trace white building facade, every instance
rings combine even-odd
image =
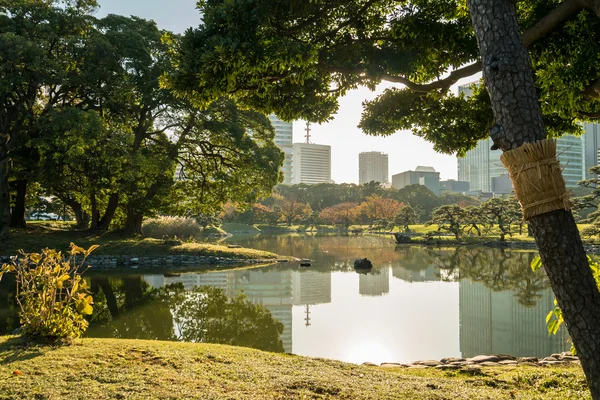
[[[284,122],[274,115],[269,115],[268,117],[275,130],[275,143],[285,154],[285,159],[281,170],[284,176],[283,184],[292,184],[292,162],[293,140],[293,122]]]
[[[307,143],[294,143],[292,153],[292,184],[296,184],[303,183],[308,184],[327,183],[331,183],[331,147],[327,145],[322,145]]]

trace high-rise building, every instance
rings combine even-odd
[[[275,130],[275,143],[285,154],[285,159],[281,170],[284,176],[283,184],[292,184],[292,159],[293,137],[293,123],[280,120],[276,115],[268,115],[269,118]]]
[[[381,152],[372,151],[370,152],[363,152],[359,153],[359,183],[360,185],[374,181],[384,184],[388,182],[389,171],[388,166],[388,154]]]
[[[507,180],[508,172],[500,160],[501,150],[492,151],[491,147],[493,143],[490,138],[479,141],[476,147],[468,152],[464,158],[458,158],[458,180],[470,182],[470,191],[507,193],[507,185],[498,183]],[[566,135],[557,139],[557,155],[562,167],[567,188],[575,188],[580,180],[584,179],[584,140],[582,136],[578,137],[570,135]]]
[[[508,172],[500,160],[501,150],[490,150],[494,143],[488,138],[479,141],[475,148],[467,152],[466,156],[458,159],[458,180],[470,182],[470,191],[507,193],[507,179]],[[586,169],[588,162],[597,162],[597,150],[600,146],[600,135],[588,138],[588,134],[581,137],[566,135],[557,140],[557,154],[563,168],[563,175],[565,179],[567,188],[575,188],[580,180],[584,179]],[[459,92],[469,97],[472,93],[471,88],[467,85],[459,87]],[[586,132],[598,132],[598,128],[587,125],[583,126]],[[584,143],[583,137],[585,137],[586,146],[589,142],[589,155]],[[584,160],[584,148],[586,152]]]
[[[414,170],[406,171],[392,176],[392,187],[396,189],[401,189],[409,185],[418,184],[422,185],[426,187],[436,194],[440,194],[440,173],[435,171],[434,167],[426,166],[419,166]]]
[[[583,123],[584,137],[585,167],[585,179],[589,179],[593,177],[589,172],[590,168],[597,165],[600,165],[600,160],[599,156],[600,152],[600,124],[594,122],[594,123]]]
[[[292,184],[304,183],[308,184],[327,183],[331,183],[331,147],[327,145],[321,145],[309,143],[294,143],[292,153]]]

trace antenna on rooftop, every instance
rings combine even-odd
[[[306,140],[306,144],[311,144],[310,137],[311,136],[310,133],[311,129],[310,127],[310,123],[308,120],[306,123],[306,129],[305,127],[306,134],[305,136]]]

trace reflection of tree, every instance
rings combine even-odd
[[[503,249],[483,248],[464,248],[456,248],[452,253],[439,253],[436,264],[439,268],[446,271],[448,276],[453,276],[456,280],[467,279],[478,282],[494,291],[513,291],[519,303],[528,307],[533,307],[542,295],[542,291],[549,288],[549,283],[541,271],[533,272],[529,266],[534,256],[532,252],[507,251]]]
[[[272,351],[283,351],[283,345],[279,335],[283,332],[283,325],[274,319],[269,311],[262,306],[252,304],[242,294],[229,301],[222,289],[202,287],[186,292],[182,284],[172,284],[159,289],[150,287],[140,276],[131,276],[120,278],[93,276],[91,282],[95,306],[87,336],[101,337],[195,341],[245,346]]]
[[[181,302],[178,301],[174,309],[174,318],[179,331],[179,339],[186,341],[218,343],[250,347],[270,351],[283,352],[284,348],[280,336],[284,329],[282,322],[274,320],[270,312],[263,306],[252,304],[243,293],[229,300],[222,289],[206,286],[202,286],[184,294]]]
[[[94,295],[95,310],[92,316],[88,335],[98,337],[175,340],[171,311],[172,301],[170,294],[184,291],[182,285],[173,285],[160,289],[152,288],[139,276],[129,276],[121,278],[111,278],[94,275],[91,279],[91,288]]]
[[[0,335],[10,334],[20,326],[18,312],[19,314],[19,308],[16,302],[16,293],[15,278],[14,274],[5,274],[0,282]]]

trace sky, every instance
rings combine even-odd
[[[313,143],[330,145],[332,154],[332,179],[337,183],[358,183],[358,153],[366,151],[381,151],[389,154],[389,169],[390,175],[414,169],[420,165],[433,166],[440,174],[442,180],[457,178],[457,157],[436,153],[433,149],[433,145],[407,131],[399,131],[388,137],[373,137],[365,135],[357,126],[360,120],[363,101],[373,99],[393,84],[382,83],[374,93],[365,87],[350,92],[340,100],[339,110],[332,121],[319,125],[311,124],[311,139]],[[160,28],[182,34],[187,28],[199,25],[200,19],[199,11],[195,9],[196,0],[98,0],[100,7],[96,15],[100,17],[109,14],[133,15],[156,21]],[[305,142],[305,121],[295,121],[294,126],[294,142]]]

